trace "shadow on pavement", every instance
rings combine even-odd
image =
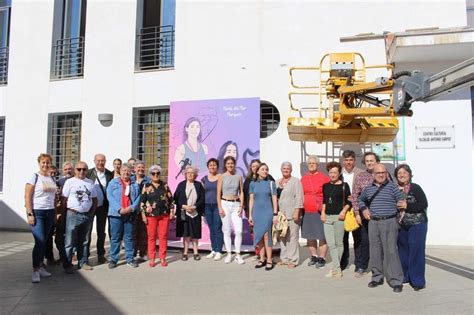
[[[47,269],[52,273],[52,277],[42,278],[40,283],[36,284],[31,283],[31,252],[33,245],[33,239],[30,233],[2,233],[2,239],[0,243],[0,314],[22,314],[26,313],[45,314],[82,314],[86,313],[119,314],[123,313],[89,282],[89,278],[93,277],[96,270],[90,271],[79,271],[72,275],[65,274],[61,265],[52,266]]]

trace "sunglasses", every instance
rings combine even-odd
[[[80,172],[81,171],[85,171],[83,172],[87,171],[87,168],[76,168],[76,170]]]
[[[160,175],[160,172],[151,172],[151,175],[154,176]]]

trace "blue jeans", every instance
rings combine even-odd
[[[35,225],[31,227],[33,236],[35,240],[35,244],[32,252],[33,268],[39,268],[43,262],[45,256],[46,246],[47,241],[51,230],[54,223],[55,213],[55,209],[39,210],[32,209],[35,217]]]
[[[110,237],[110,262],[117,263],[119,259],[120,247],[123,238],[125,249],[126,259],[127,263],[133,261],[133,254],[134,250],[133,243],[133,217],[129,216],[115,217],[109,215]]]
[[[75,247],[77,250],[77,256],[79,267],[88,262],[89,238],[90,231],[92,226],[92,219],[88,213],[79,213],[68,210],[66,220],[65,243],[66,258],[67,262],[63,265],[66,267],[71,266],[72,262],[72,257]]]
[[[219,212],[217,204],[209,204],[205,203],[205,217],[208,227],[209,227],[211,244],[212,251],[217,252],[221,252],[223,245],[223,240],[222,221]]]
[[[424,287],[426,283],[425,278],[425,247],[427,231],[427,223],[420,223],[415,225],[407,226],[401,225],[398,236],[398,246],[399,254],[404,276],[404,282],[409,282],[412,286],[420,288]]]

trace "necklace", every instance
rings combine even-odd
[[[334,183],[331,183],[332,189],[328,200],[328,204],[332,204],[333,200],[332,202],[332,198],[335,188],[336,188],[336,184],[339,180]]]

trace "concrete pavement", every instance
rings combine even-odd
[[[205,259],[203,252],[201,261],[180,261],[181,254],[177,250],[169,251],[170,266],[150,268],[146,262],[134,269],[123,264],[110,271],[106,265],[95,266],[93,271],[79,271],[72,275],[66,275],[60,265],[48,268],[54,275],[50,278],[43,278],[40,284],[31,284],[31,251],[33,240],[31,233],[11,232],[0,232],[0,314],[7,314],[152,314],[175,314],[179,313],[210,314],[402,314],[473,314],[473,248],[458,248],[436,247],[428,249],[427,288],[417,293],[407,285],[401,294],[396,294],[386,285],[373,289],[367,287],[370,275],[359,279],[353,277],[353,264],[350,271],[345,271],[343,279],[329,279],[324,277],[330,267],[319,270],[306,266],[306,260],[296,269],[290,270],[285,267],[275,267],[273,271],[254,270],[255,262],[247,254],[246,265],[226,264],[222,261],[216,262]],[[302,247],[301,254],[307,257],[307,249]],[[96,257],[91,257],[91,264],[96,265]]]

